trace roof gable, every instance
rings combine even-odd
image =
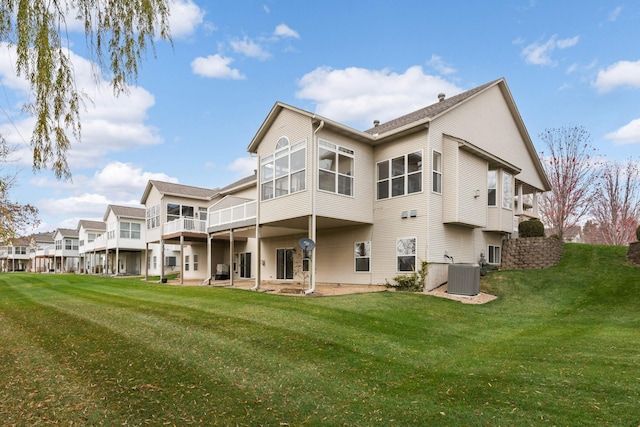
[[[145,208],[141,207],[136,207],[113,205],[109,205],[104,215],[103,219],[105,222],[108,218],[110,212],[112,212],[116,217],[120,217],[140,219],[144,219],[146,213]]]
[[[152,188],[156,188],[160,194],[181,197],[205,200],[209,200],[219,191],[216,189],[211,189],[166,182],[153,180],[150,180],[144,192],[140,203],[144,205]]]

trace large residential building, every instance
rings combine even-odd
[[[371,130],[359,131],[324,117],[279,102],[275,104],[248,147],[248,151],[258,159],[258,192],[255,224],[256,256],[252,257],[257,285],[263,280],[300,281],[309,279],[312,292],[316,283],[383,284],[397,275],[414,272],[423,261],[430,265],[426,288],[431,289],[446,282],[449,262],[477,263],[482,257],[499,266],[502,241],[512,234],[519,218],[537,217],[537,195],[551,188],[505,80],[499,79],[449,98],[442,93],[434,104],[386,123],[375,122]],[[310,253],[301,249],[300,239],[313,241],[315,247]],[[235,224],[225,226],[233,232]],[[238,224],[245,231],[248,224]]]

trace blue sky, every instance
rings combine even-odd
[[[136,86],[131,88],[129,95],[113,99],[107,81],[95,83],[81,33],[70,32],[77,82],[91,99],[82,115],[83,142],[73,144],[69,158],[73,181],[58,182],[49,171],[33,173],[27,144],[32,120],[19,114],[20,101],[29,96],[25,83],[14,77],[11,48],[0,46],[0,81],[3,93],[0,99],[0,132],[17,147],[12,163],[3,165],[3,173],[19,170],[18,181],[11,198],[40,208],[41,232],[61,227],[75,228],[79,219],[101,219],[108,204],[137,205],[149,178],[202,187],[221,187],[252,173],[256,166],[245,149],[275,102],[285,102],[362,130],[370,128],[374,119],[384,121],[436,102],[439,91],[449,96],[504,76],[537,149],[542,150],[538,136],[544,129],[569,125],[583,125],[591,134],[593,145],[608,159],[621,160],[640,155],[640,2],[507,0],[480,1],[278,1],[233,1],[175,0],[172,7],[173,47],[162,41],[156,44],[156,58],[150,51]]]

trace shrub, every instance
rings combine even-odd
[[[636,237],[638,242],[640,242],[640,226],[638,226],[638,228],[636,230]]]
[[[415,270],[410,274],[394,276],[393,283],[386,281],[385,285],[398,291],[417,292],[422,292],[424,289],[424,285],[428,271],[428,262],[420,260],[420,269],[417,273]]]
[[[518,224],[519,237],[523,238],[530,237],[545,237],[544,227],[543,223],[537,219],[530,219],[522,222]]]

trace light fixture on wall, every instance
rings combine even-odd
[[[474,194],[474,198],[479,198],[480,196],[480,190],[478,189],[476,190],[475,190]]]

